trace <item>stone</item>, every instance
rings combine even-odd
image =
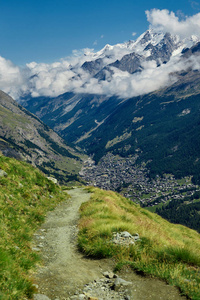
[[[119,277],[115,279],[114,285],[114,289],[115,291],[119,291],[122,287],[126,287],[131,285],[133,283],[128,281],[127,281]]]
[[[50,298],[45,295],[41,294],[34,294],[33,296],[33,300],[52,300]]]
[[[40,287],[36,284],[32,284],[32,286],[36,289],[38,289]]]
[[[8,175],[6,172],[1,169],[0,170],[0,177],[7,177]]]
[[[41,250],[37,247],[32,247],[32,249],[31,247],[32,251],[40,252],[39,251]]]
[[[129,232],[125,231],[123,232],[121,232],[121,237],[128,238],[132,238],[132,236]]]
[[[120,234],[118,233],[115,234],[115,239],[118,240],[120,239]]]
[[[86,299],[86,295],[84,294],[79,294],[78,298],[79,300],[83,300]]]
[[[135,241],[140,240],[139,234],[137,232],[134,237],[134,239]]]
[[[103,276],[110,279],[114,278],[114,273],[113,272],[109,272],[107,271],[103,273]]]
[[[117,279],[116,277],[114,284],[116,285],[120,285],[127,286],[133,283],[129,281],[127,281],[119,277]]]
[[[53,177],[48,177],[46,178],[56,184],[58,183],[57,179]]]

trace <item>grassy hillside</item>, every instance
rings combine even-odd
[[[95,188],[88,188],[89,191],[93,193],[90,201],[82,205],[81,210],[81,219],[79,225],[80,230],[79,235],[79,246],[81,250],[89,256],[98,257],[113,257],[116,262],[116,270],[125,265],[130,265],[133,269],[149,275],[158,277],[166,281],[170,284],[179,287],[183,294],[187,295],[190,299],[200,299],[200,243],[199,234],[195,231],[181,225],[174,225],[163,219],[159,216],[144,209],[116,193],[109,191],[105,191]],[[133,235],[138,233],[141,241],[137,241],[134,245],[126,246],[115,244],[111,242],[114,232],[121,232],[126,231]]]
[[[30,297],[33,291],[32,283],[29,279],[29,273],[39,258],[37,254],[32,251],[31,244],[32,235],[44,219],[46,212],[54,208],[59,202],[64,200],[67,196],[62,192],[60,188],[46,178],[40,171],[25,163],[0,155],[0,243],[0,299],[5,300],[23,299]],[[3,173],[2,170],[8,174]]]

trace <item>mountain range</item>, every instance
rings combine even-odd
[[[200,153],[199,136],[199,112],[200,82],[199,63],[200,45],[198,37],[194,36],[183,40],[168,33],[156,32],[152,30],[148,30],[135,41],[131,41],[113,46],[107,45],[100,51],[94,55],[90,61],[85,61],[80,68],[94,78],[94,90],[97,80],[99,85],[112,85],[116,81],[116,77],[121,78],[116,86],[116,95],[110,95],[110,88],[107,94],[98,93],[98,86],[96,93],[80,93],[68,92],[56,97],[49,97],[43,96],[34,98],[29,95],[18,101],[62,136],[67,142],[85,149],[87,153],[93,156],[96,162],[108,152],[125,156],[139,154],[138,162],[147,161],[152,176],[165,173],[172,173],[179,178],[186,175],[192,175],[195,182],[199,182]],[[124,97],[119,96],[118,91],[120,87],[123,95],[123,77],[138,79],[138,87],[142,79],[147,85],[155,80],[154,91],[148,93],[148,88],[135,97],[127,97],[130,91],[124,90]],[[166,82],[159,87],[156,81],[163,77]],[[118,59],[115,58],[118,53]]]

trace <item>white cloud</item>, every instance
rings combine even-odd
[[[132,32],[132,36],[134,37],[137,33],[136,32]]]
[[[187,69],[189,67],[200,70],[200,58],[198,57],[188,59],[183,61],[180,60],[180,55],[174,55],[168,63],[157,67],[156,61],[144,61],[142,64],[143,69],[141,73],[131,74],[112,67],[113,74],[107,71],[107,77],[105,81],[100,81],[81,67],[84,62],[94,61],[98,58],[101,58],[102,67],[115,61],[121,59],[124,55],[132,52],[131,48],[129,49],[126,44],[120,44],[113,46],[107,45],[101,50],[95,53],[93,49],[74,50],[72,56],[64,58],[57,62],[50,64],[32,62],[28,64],[23,68],[16,66],[10,61],[0,57],[0,88],[12,96],[16,99],[26,93],[30,93],[33,97],[42,96],[47,96],[54,97],[66,92],[107,94],[108,96],[117,95],[121,97],[129,97],[136,96],[147,93],[166,86],[174,82],[176,78],[172,73]],[[200,14],[179,19],[174,13],[167,10],[162,10],[154,9],[146,12],[150,26],[164,31],[168,31],[181,37],[185,37],[198,32],[200,35]]]
[[[171,34],[178,35],[182,38],[185,38],[194,35],[200,36],[200,13],[197,14],[189,17],[187,15],[184,20],[181,17],[181,20],[176,16],[174,12],[169,12],[169,11],[165,9],[161,10],[157,9],[153,9],[150,11],[146,11],[147,18],[152,27],[166,32],[170,32]]]
[[[25,89],[26,91],[26,83],[27,77],[26,70],[23,70],[13,64],[10,60],[6,60],[6,59],[0,56],[0,89],[2,89],[2,90],[10,95],[15,98],[18,98]]]

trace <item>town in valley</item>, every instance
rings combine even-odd
[[[177,179],[171,174],[164,174],[162,177],[157,175],[153,180],[148,177],[149,171],[147,167],[147,163],[137,164],[136,162],[138,155],[127,157],[125,158],[109,153],[101,159],[96,166],[95,163],[91,158],[85,161],[82,169],[79,173],[80,177],[85,181],[87,185],[95,186],[107,190],[117,191],[124,196],[137,203],[143,206],[152,207],[174,200],[182,199],[187,196],[190,197],[197,191],[199,191],[199,186],[193,184],[190,177],[185,177],[181,179]]]

